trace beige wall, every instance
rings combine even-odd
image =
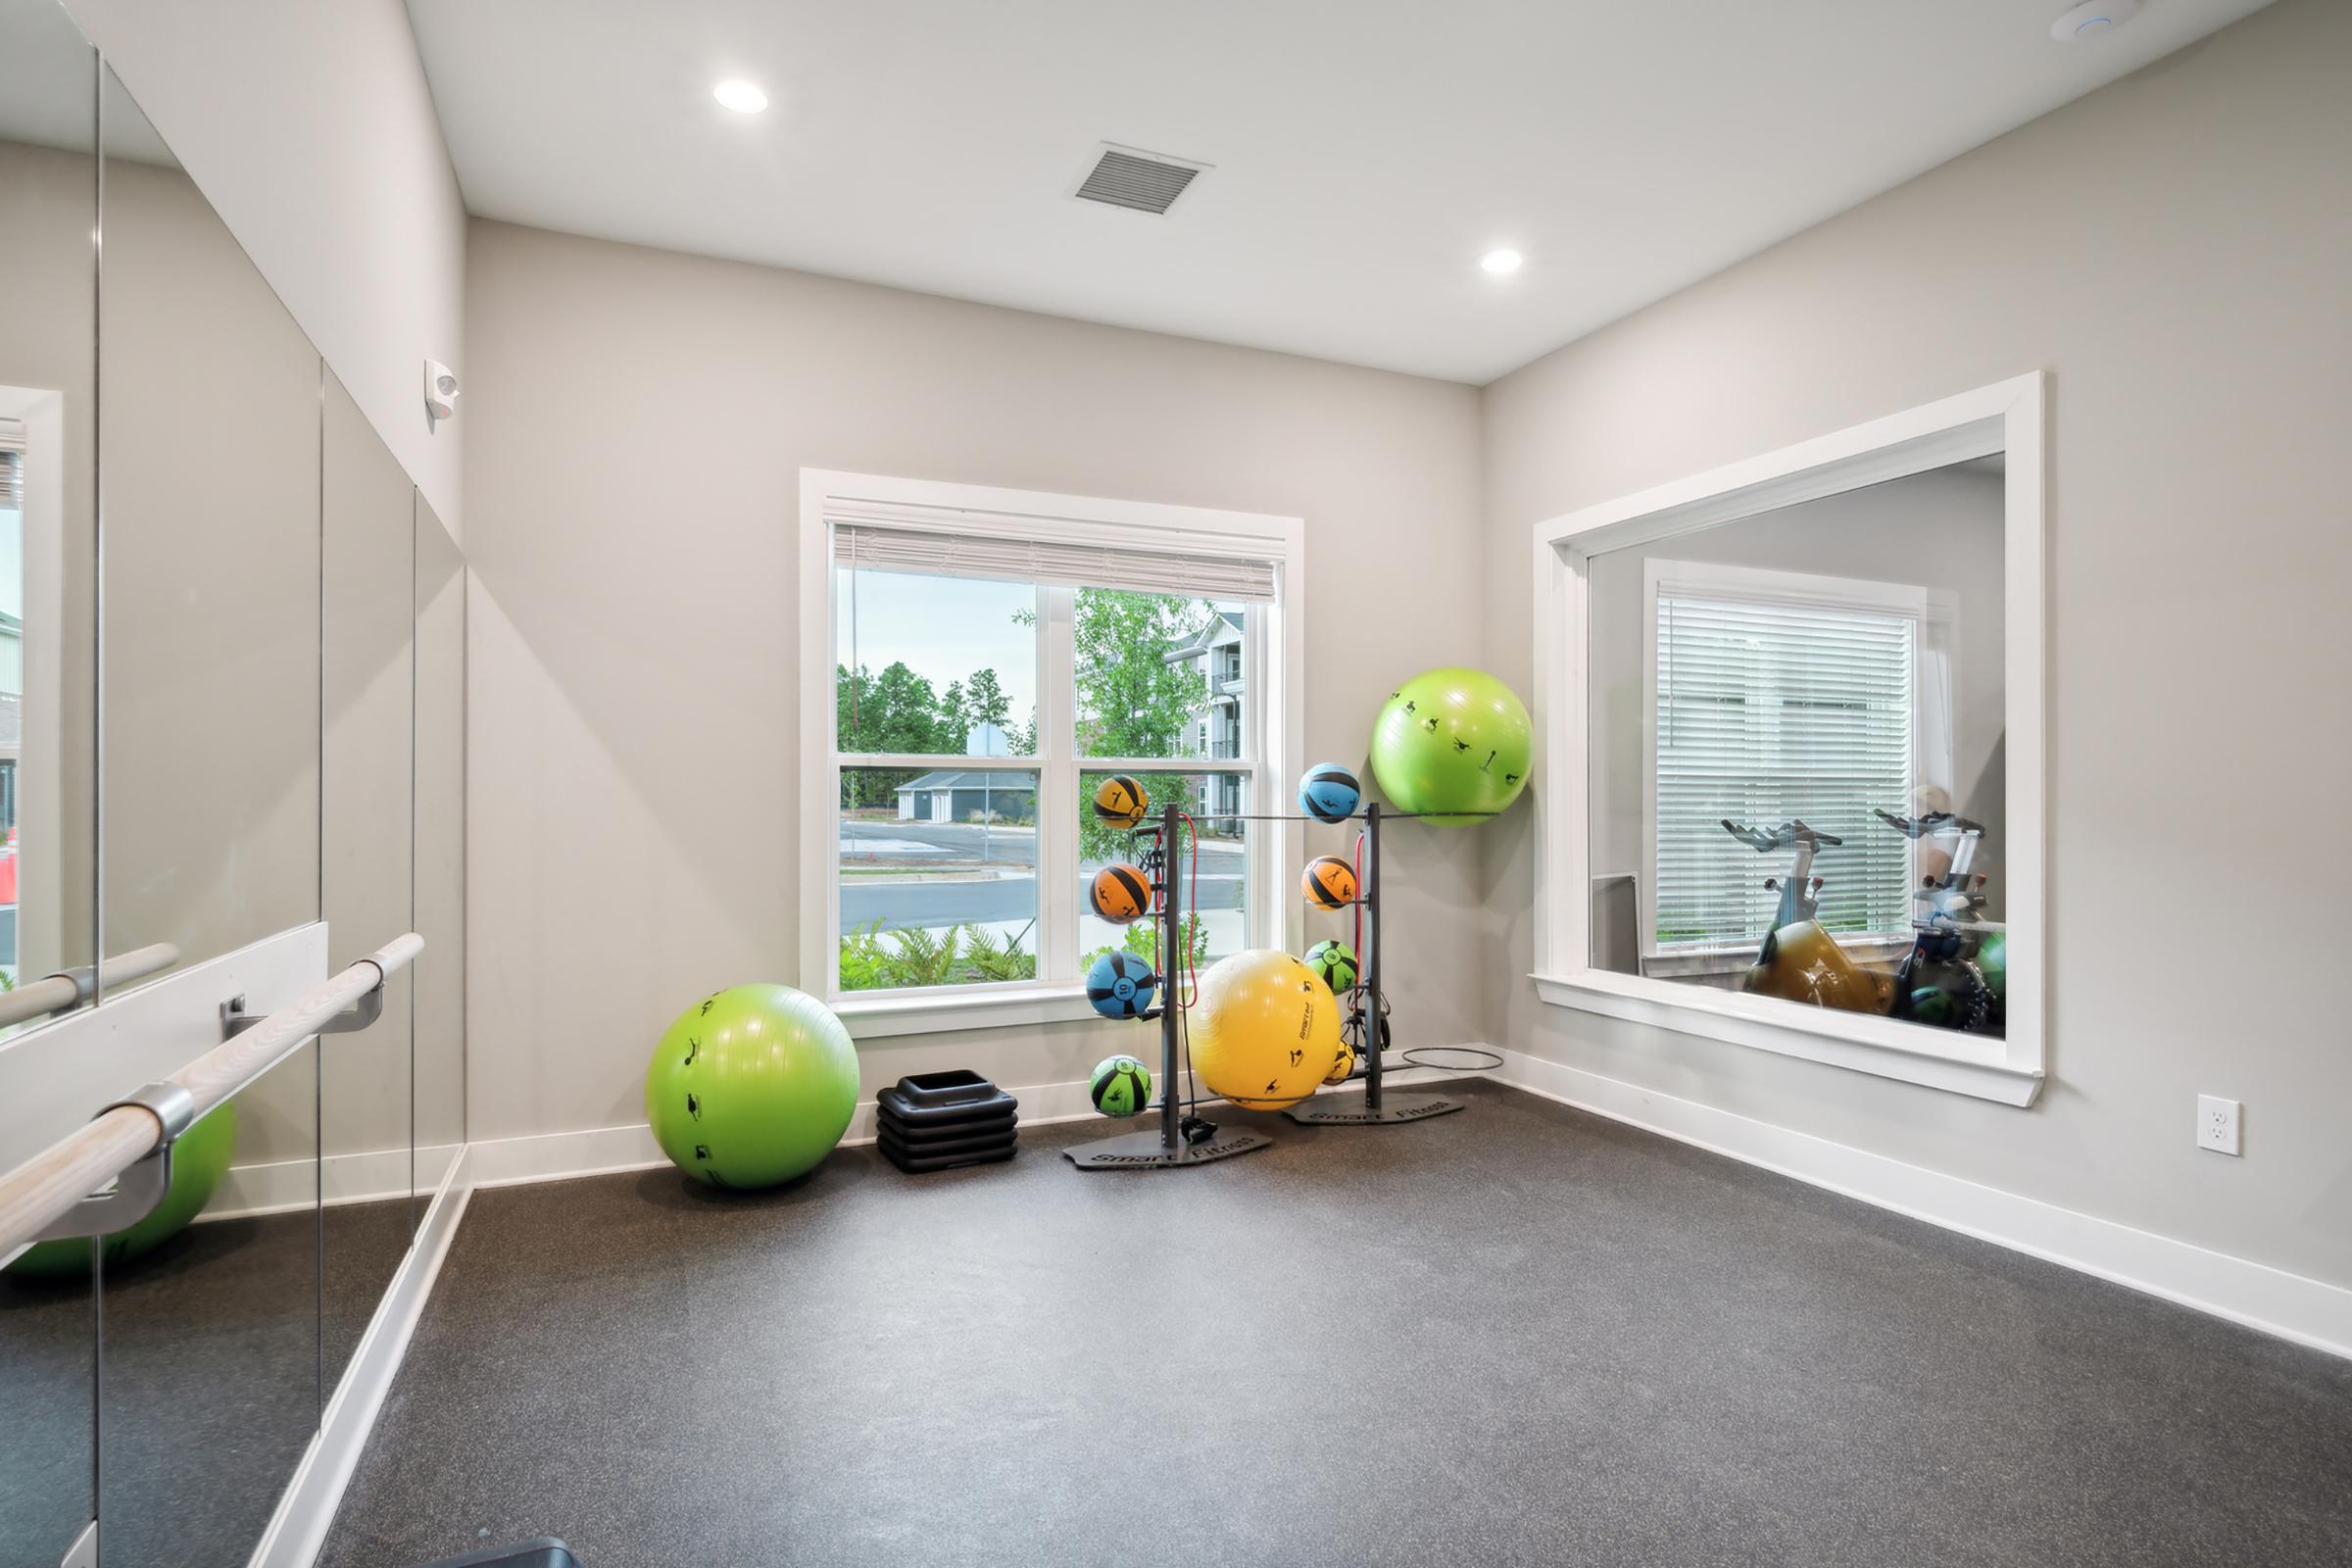
[[[2344,892],[2329,863],[2352,757],[2341,693],[2352,646],[2340,599],[2352,573],[2352,521],[2339,469],[2352,388],[2352,8],[2328,0],[2290,0],[1517,372],[1485,392],[1487,662],[1516,685],[1531,676],[1530,529],[1560,513],[2037,368],[2049,371],[2051,1088],[2027,1111],[1602,1019],[1540,1004],[1530,987],[1530,824],[1507,819],[1485,840],[1483,978],[1492,1039],[1595,1072],[2336,1283],[2352,1283],[2351,1054],[2336,1002]],[[2232,1160],[2192,1147],[2194,1097],[2201,1091],[2244,1100],[2245,1157]]]
[[[797,593],[798,468],[808,466],[1304,516],[1308,525],[1306,760],[1359,759],[1378,704],[1402,674],[1479,653],[1477,393],[1455,386],[477,221],[469,250],[468,539],[471,636],[469,1136],[476,1140],[643,1121],[642,1073],[653,1040],[687,1002],[721,984],[799,977]],[[1396,833],[1390,871],[1398,943],[1421,956],[1399,970],[1398,1031],[1427,1043],[1476,1040],[1474,842],[1409,829]],[[1136,1031],[1095,1023],[867,1046],[866,1090],[942,1061],[971,1064],[1012,1085],[1073,1080]]]
[[[399,459],[461,538],[459,480],[464,419],[428,429],[422,406],[422,361],[429,355],[462,369],[465,212],[404,5],[393,0],[66,0],[74,15]]]

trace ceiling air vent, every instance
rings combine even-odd
[[[1078,198],[1155,215],[1164,215],[1200,172],[1211,166],[1105,143],[1095,165],[1075,192]]]

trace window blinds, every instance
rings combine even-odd
[[[833,559],[837,567],[1100,587],[1234,602],[1273,602],[1276,572],[1269,562],[1176,552],[838,521],[832,523]]]
[[[1918,619],[1896,614],[1671,595],[1661,590],[1656,607],[1656,943],[1659,948],[1759,944],[1779,902],[1763,882],[1788,874],[1788,855],[1762,856],[1725,833],[1724,819],[1770,829],[1794,818],[1845,842],[1820,850],[1812,873],[1823,878],[1818,916],[1832,932],[1900,932],[1909,925],[1909,843],[1872,815],[1874,808],[1908,813],[1913,782]]]
[[[22,422],[14,419],[0,419],[0,510],[22,511],[24,506],[24,437]]]

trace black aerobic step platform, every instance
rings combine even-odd
[[[887,1158],[904,1173],[920,1174],[967,1166],[1010,1160],[1017,1154],[1017,1142],[1009,1137],[991,1147],[951,1154],[920,1155],[904,1152],[903,1148],[886,1139],[879,1141],[878,1145]]]
[[[905,1172],[926,1172],[1012,1158],[1016,1149],[1018,1101],[976,1073],[961,1070],[909,1076],[877,1094],[877,1142],[884,1155]]]
[[[417,1566],[421,1568],[587,1568],[559,1539],[540,1538],[514,1545],[489,1548]]]
[[[918,1157],[932,1157],[989,1150],[1013,1141],[1016,1136],[1016,1119],[1008,1118],[1001,1125],[987,1127],[954,1128],[942,1133],[906,1133],[887,1124],[879,1127],[879,1140],[891,1144],[900,1152]]]
[[[902,1077],[897,1085],[881,1090],[877,1096],[878,1115],[907,1128],[981,1121],[1006,1116],[1017,1110],[1018,1101],[978,1074],[965,1070]]]

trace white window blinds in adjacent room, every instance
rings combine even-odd
[[[978,533],[836,521],[832,523],[832,554],[836,567],[1099,587],[1233,602],[1272,603],[1277,590],[1272,564],[1244,558]]]
[[[13,419],[0,419],[0,510],[22,511],[24,507],[24,441],[22,423]]]
[[[1703,597],[1661,581],[1655,602],[1655,951],[1758,945],[1776,910],[1779,896],[1763,884],[1788,874],[1788,856],[1762,856],[1725,832],[1724,820],[1770,829],[1794,818],[1844,842],[1820,851],[1812,871],[1823,879],[1818,917],[1832,933],[1902,932],[1909,922],[1909,842],[1873,816],[1874,808],[1908,812],[1914,779],[1919,617],[1737,597]]]

